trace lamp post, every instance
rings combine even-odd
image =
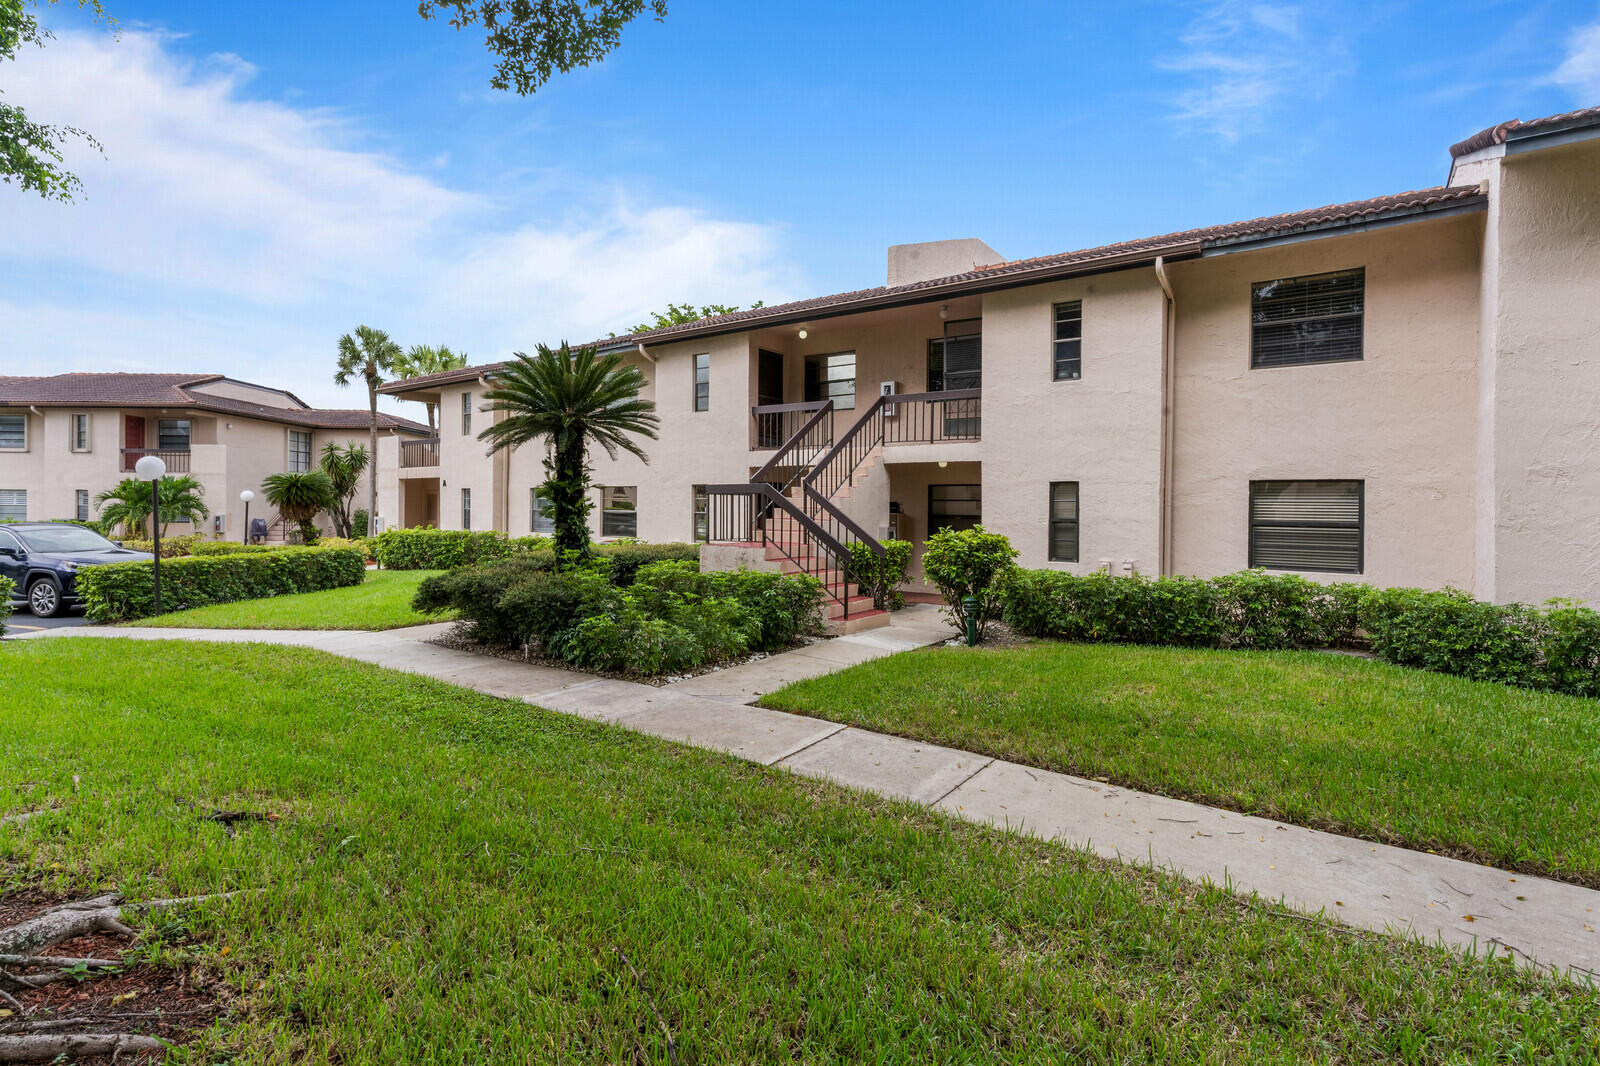
[[[239,497],[244,505],[244,530],[243,543],[249,544],[250,540],[249,525],[249,506],[255,497],[254,491],[246,489],[241,492]]]
[[[135,466],[135,473],[139,478],[151,481],[152,503],[152,544],[154,556],[153,571],[154,613],[159,615],[161,611],[160,572],[161,559],[159,538],[160,532],[159,487],[161,479],[166,475],[166,464],[158,455],[148,454],[139,459]]]

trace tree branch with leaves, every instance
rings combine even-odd
[[[82,187],[80,179],[62,166],[64,145],[71,139],[81,139],[103,154],[103,147],[92,135],[76,127],[36,122],[21,107],[0,100],[0,180],[8,184],[18,183],[25,190],[38,192],[42,198],[71,202]],[[30,0],[0,0],[0,61],[15,61],[19,47],[29,44],[41,47],[54,36],[48,29],[42,27],[29,9],[37,6]],[[96,21],[104,21],[115,30],[116,23],[104,10],[98,0],[79,0],[79,7],[91,6]]]
[[[599,62],[619,45],[623,29],[648,9],[658,22],[666,16],[667,0],[420,0],[417,11],[426,21],[441,16],[457,31],[476,25],[484,27],[487,47],[498,60],[490,85],[496,90],[513,90],[520,95],[531,95],[546,83],[552,75]]]

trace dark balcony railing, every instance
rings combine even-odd
[[[404,441],[400,442],[400,468],[410,468],[434,467],[439,465],[439,438]]]
[[[122,453],[122,468],[125,473],[134,470],[139,459],[147,455],[158,456],[165,464],[168,473],[189,473],[191,469],[189,449],[131,449],[123,448]]]
[[[758,450],[777,449],[789,442],[821,410],[828,405],[828,401],[809,401],[801,403],[763,405],[752,408],[753,424],[751,447]]]

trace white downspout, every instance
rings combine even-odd
[[[1159,549],[1159,574],[1164,577],[1173,573],[1173,479],[1175,364],[1175,297],[1166,270],[1163,256],[1157,256],[1154,265],[1155,275],[1164,293],[1162,334],[1162,430],[1161,435]]]

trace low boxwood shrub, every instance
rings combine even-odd
[[[365,579],[365,558],[360,551],[349,548],[289,547],[267,552],[245,552],[221,555],[180,557],[164,561],[161,568],[163,610],[171,611],[226,602],[357,585]],[[86,567],[78,571],[76,583],[88,619],[98,622],[111,622],[150,616],[154,612],[153,562],[143,561]]]
[[[1483,602],[1457,590],[1383,589],[1352,583],[1321,585],[1294,575],[1249,571],[1214,578],[1081,575],[1045,570],[1013,570],[1003,577],[1004,617],[1016,629],[1031,636],[1087,642],[1116,642],[1217,648],[1304,649],[1369,645],[1378,657],[1391,663],[1461,676],[1588,696],[1600,696],[1600,613],[1567,601],[1552,601],[1543,608]]]
[[[382,568],[397,570],[429,569],[441,570],[487,562],[507,557],[520,549],[531,551],[537,541],[548,544],[547,538],[523,538],[527,543],[511,541],[504,533],[497,531],[440,530],[429,527],[387,529],[372,539],[372,555]]]
[[[11,598],[15,587],[13,582],[8,578],[0,577],[0,636],[6,632],[7,620],[11,613]]]
[[[496,647],[515,648],[526,645],[579,668],[647,676],[678,672],[759,650],[772,651],[789,645],[800,635],[822,631],[821,585],[811,576],[746,571],[701,573],[691,561],[669,560],[628,567],[602,554],[582,566],[554,569],[552,557],[542,553],[432,576],[420,585],[413,604],[424,609],[454,608],[469,625],[474,638]]]
[[[203,534],[188,534],[174,537],[163,536],[160,541],[162,559],[188,556],[194,554],[194,549],[201,544],[216,543],[211,541]],[[120,543],[124,548],[154,554],[154,542],[147,538],[125,538]]]
[[[912,552],[912,543],[900,540],[886,540],[882,542],[884,552],[881,557],[863,542],[853,541],[848,546],[850,557],[850,573],[853,581],[859,585],[864,593],[873,597],[875,610],[899,610],[904,607],[904,596],[898,589],[904,580]]]

